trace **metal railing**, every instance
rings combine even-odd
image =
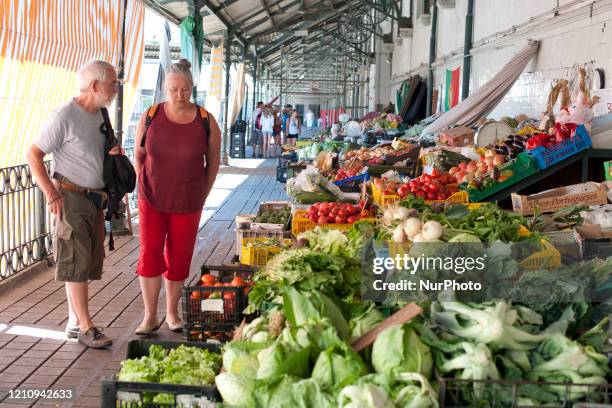
[[[38,186],[34,183],[29,166],[24,165],[17,166],[0,169],[0,282],[31,265],[46,258],[52,251],[51,222],[44,195]],[[48,172],[50,171],[50,162],[44,162]]]

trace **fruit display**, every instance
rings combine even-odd
[[[500,142],[487,151],[493,151],[494,154],[502,154],[507,162],[514,159],[522,152],[526,150],[526,143],[529,137],[516,134],[518,135],[510,135],[504,140]]]
[[[363,218],[369,218],[375,215],[372,210],[363,209],[363,203],[360,205],[355,205],[342,203],[328,202],[314,203],[308,210],[305,217],[318,224],[329,224],[333,223],[338,224],[351,224]]]
[[[481,156],[479,161],[462,162],[457,166],[450,169],[449,174],[454,177],[457,183],[468,183],[474,180],[484,180],[487,176],[495,180],[501,177],[502,181],[511,176],[511,174],[506,174],[502,175],[498,174],[497,168],[507,162],[503,154],[495,153],[491,150],[486,151],[487,156]]]
[[[239,276],[234,277],[231,281],[225,283],[218,280],[218,278],[210,274],[203,274],[198,285],[206,290],[198,291],[193,291],[190,296],[192,300],[201,299],[223,299],[227,301],[235,299],[237,291],[235,290],[230,291],[221,289],[222,288],[230,287],[235,288],[242,289],[245,296],[249,293],[252,283],[251,281],[247,281]]]
[[[364,167],[363,162],[357,158],[353,158],[352,160],[345,161],[343,165],[337,172],[334,177],[334,181],[337,181],[352,177],[359,175],[362,171]]]
[[[415,146],[404,143],[397,143],[398,149],[394,148],[393,144],[388,144],[369,149],[362,147],[360,149],[347,152],[344,158],[346,160],[357,158],[362,161],[367,165],[391,165],[404,160],[407,158],[415,155]]]
[[[397,195],[402,199],[407,197],[410,194],[429,200],[446,200],[458,190],[455,179],[450,174],[441,172],[435,169],[431,174],[426,174],[405,183],[387,180],[383,178],[373,179],[377,188],[384,195]]]

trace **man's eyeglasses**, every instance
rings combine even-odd
[[[117,80],[113,81],[99,81],[115,88],[119,88],[121,86],[125,84],[125,80]]]

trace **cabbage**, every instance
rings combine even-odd
[[[286,316],[288,321],[295,326],[299,326],[311,322],[317,323],[325,320],[329,320],[330,325],[335,328],[342,339],[348,340],[349,336],[349,329],[348,324],[339,308],[330,298],[315,290],[311,292],[301,292],[292,287],[287,287],[283,296]]]
[[[398,372],[414,372],[422,374],[428,379],[431,375],[433,363],[431,352],[428,346],[421,341],[411,324],[405,324],[391,326],[380,333],[373,345],[372,354],[372,364],[377,373],[383,373],[391,371]]]
[[[383,314],[378,310],[376,309],[374,304],[371,304],[369,308],[362,314],[350,320],[349,323],[350,335],[351,341],[354,341],[368,332],[383,322],[385,318]]]
[[[438,407],[438,401],[436,392],[431,386],[426,378],[419,374],[415,373],[399,373],[396,377],[397,382],[407,382],[408,384],[399,389],[394,399],[396,406],[404,408],[431,408]]]
[[[448,242],[453,243],[479,243],[481,242],[479,238],[474,235],[467,233],[461,233],[450,239]]]
[[[259,365],[257,358],[257,354],[264,346],[258,343],[253,343],[241,341],[234,341],[227,344],[224,349],[223,356],[223,367],[225,371],[232,373],[244,375],[255,378]]]
[[[259,364],[257,371],[257,379],[271,379],[288,374],[304,378],[308,377],[310,370],[309,362],[310,352],[310,348],[296,349],[277,341],[272,345],[260,351],[257,357]]]
[[[335,400],[315,381],[311,379],[300,379],[289,376],[285,376],[257,387],[254,393],[257,407],[274,408],[285,408],[289,407],[302,408],[336,408]]]
[[[319,356],[314,366],[311,377],[321,385],[326,386],[330,388],[343,387],[356,381],[361,376],[366,374],[367,370],[359,355],[347,347],[344,353],[330,350],[323,351]]]
[[[372,384],[366,384],[362,386],[351,385],[344,388],[339,395],[338,400],[338,408],[393,408],[395,405],[390,400],[384,389]]]
[[[253,393],[255,386],[255,381],[240,375],[229,373],[221,373],[215,377],[215,383],[225,403],[230,406],[237,407],[253,407],[254,405]]]

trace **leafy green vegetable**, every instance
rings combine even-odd
[[[419,373],[429,378],[432,372],[433,362],[431,352],[428,346],[422,342],[411,324],[393,325],[386,329],[379,334],[373,345],[372,352],[372,364],[377,373],[394,372],[412,372]]]
[[[375,306],[373,303],[369,303],[367,308],[359,315],[349,320],[349,327],[351,342],[362,336],[384,321],[385,317]]]
[[[149,355],[138,359],[126,360],[122,362],[122,368],[117,377],[120,381],[152,382],[173,384],[196,385],[213,385],[215,375],[219,372],[221,365],[221,356],[204,349],[182,345],[167,352],[162,346],[154,345],[149,348]]]
[[[517,310],[512,308],[505,302],[474,304],[467,304],[459,302],[441,302],[432,304],[431,318],[442,330],[450,332],[459,337],[483,343],[498,348],[504,348],[514,350],[529,350],[535,348],[540,341],[544,339],[546,335],[537,335],[527,332],[518,326],[520,316]]]
[[[320,353],[313,368],[311,377],[321,385],[331,388],[341,388],[346,385],[354,383],[358,378],[367,373],[365,365],[357,353],[351,350],[349,346],[341,349],[336,348],[326,350]]]
[[[579,384],[606,385],[605,377],[608,371],[608,358],[604,355],[598,353],[590,346],[584,347],[560,334],[556,334],[540,344],[533,356],[534,364],[533,370],[527,374],[527,378],[532,381],[542,381]],[[551,385],[547,387],[553,392],[558,394],[560,398],[564,398],[567,393],[569,400],[577,400],[593,389],[585,386],[577,386]]]
[[[299,291],[294,288],[290,287],[285,290],[284,297],[284,304],[287,320],[297,327],[309,323],[316,323],[325,320],[329,321],[331,326],[335,328],[342,339],[349,339],[349,327],[341,311],[335,303],[329,298],[320,292],[316,291],[304,292]]]
[[[302,408],[335,408],[336,405],[333,397],[327,392],[313,379],[300,379],[290,376],[286,376],[258,386],[254,391],[255,407],[260,408],[285,408],[289,407]]]
[[[215,383],[225,403],[233,407],[251,408],[255,406],[255,401],[253,394],[256,384],[255,380],[247,376],[225,372],[216,376]]]

